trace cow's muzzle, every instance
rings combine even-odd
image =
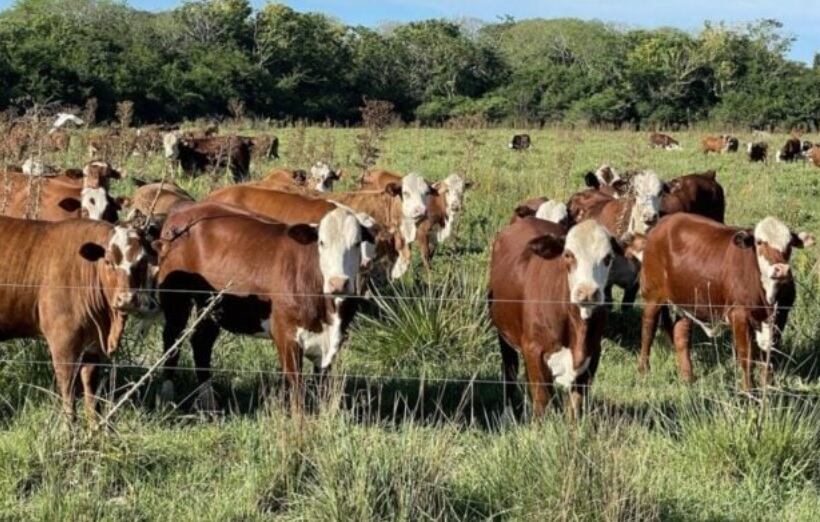
[[[325,292],[329,294],[335,295],[339,295],[345,293],[347,289],[350,279],[347,277],[338,277],[330,277],[325,286]]]

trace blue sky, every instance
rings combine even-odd
[[[349,24],[374,26],[384,21],[408,21],[428,18],[469,16],[493,22],[497,16],[508,14],[518,19],[536,17],[550,18],[567,17],[594,19],[640,27],[674,26],[687,30],[697,30],[706,19],[731,23],[751,21],[762,18],[775,18],[784,23],[786,32],[797,38],[790,57],[811,63],[815,52],[820,52],[820,11],[815,0],[538,0],[284,0],[283,3],[301,11],[319,11],[335,17]],[[179,0],[129,0],[129,4],[142,9],[159,10],[180,4]],[[13,0],[0,0],[0,9],[11,5]],[[256,7],[264,4],[265,0],[251,0]]]

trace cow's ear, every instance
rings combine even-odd
[[[529,249],[534,253],[539,256],[546,259],[551,259],[560,255],[564,251],[565,237],[563,236],[558,236],[551,234],[548,234],[534,238],[528,244]]]
[[[536,214],[536,210],[526,205],[521,205],[516,207],[514,211],[515,215],[520,218],[524,218],[533,216]]]
[[[70,178],[75,179],[83,179],[84,175],[84,174],[83,170],[71,168],[73,169],[65,169],[63,172],[64,175]]]
[[[316,227],[306,224],[298,224],[288,228],[288,236],[290,237],[299,243],[305,245],[318,241],[318,231]]]
[[[65,198],[58,203],[58,206],[65,211],[71,213],[75,212],[81,208],[81,201],[76,198]]]
[[[292,178],[297,184],[302,185],[306,184],[307,179],[307,175],[306,171],[302,170],[296,170],[292,172]]]
[[[95,262],[104,257],[106,253],[105,248],[98,244],[89,242],[84,244],[80,247],[79,254],[85,259],[91,262]]]
[[[124,171],[119,171],[115,169],[113,167],[108,169],[108,177],[119,180],[124,178],[127,177],[127,171],[123,170]]]
[[[748,230],[740,230],[734,234],[733,238],[733,242],[737,247],[742,248],[751,248],[754,244],[754,237],[753,233]]]
[[[612,183],[611,187],[619,194],[624,195],[628,190],[629,186],[629,182],[623,179],[619,179]]]
[[[393,182],[386,184],[384,191],[391,196],[395,197],[400,196],[402,192],[402,188],[400,183]]]
[[[600,188],[600,182],[593,172],[587,172],[584,176],[585,185],[588,187],[598,189]]]
[[[797,234],[793,233],[791,235],[791,246],[794,248],[800,248],[809,247],[814,245],[814,237],[812,234],[805,232],[801,232]]]
[[[170,244],[167,240],[157,239],[151,242],[150,245],[151,249],[155,252],[158,257],[162,258],[166,254]]]

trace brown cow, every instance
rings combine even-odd
[[[343,171],[334,169],[322,162],[318,162],[311,167],[310,171],[278,169],[270,172],[260,181],[252,182],[252,184],[275,190],[296,191],[306,193],[332,191],[334,183],[340,180],[344,175]]]
[[[135,183],[138,187],[130,199],[128,220],[138,213],[145,216],[152,215],[158,217],[160,222],[182,203],[193,202],[194,198],[187,192],[172,182],[147,182],[135,179]]]
[[[210,296],[222,290],[226,292],[213,314],[196,328],[191,340],[199,381],[209,391],[211,350],[221,328],[239,334],[264,336],[275,342],[281,365],[297,401],[301,401],[301,380],[302,358],[308,356],[318,371],[327,371],[344,340],[355,302],[345,297],[358,293],[356,285],[360,263],[360,245],[370,234],[349,209],[337,208],[322,218],[317,227],[303,224],[291,226],[271,221],[222,204],[207,202],[192,205],[171,215],[164,225],[159,247],[161,257],[158,281],[161,289],[161,303],[165,318],[163,337],[166,350],[172,346],[187,324],[192,307],[203,308]],[[173,397],[172,373],[179,357],[176,353],[169,360],[166,367],[168,379],[163,385],[163,396]]]
[[[679,150],[682,148],[677,140],[668,135],[660,133],[652,133],[649,140],[651,148],[662,148],[666,150]]]
[[[250,152],[251,147],[249,139],[235,136],[216,136],[196,137],[180,136],[174,132],[164,135],[163,141],[166,158],[173,161],[178,161],[182,169],[186,174],[193,175],[211,169],[228,168],[236,182],[247,180],[250,174]]]
[[[662,197],[660,212],[662,216],[679,212],[691,213],[701,215],[722,223],[725,216],[725,199],[723,187],[716,181],[716,173],[713,169],[702,173],[695,173],[672,179],[665,184],[665,190]]]
[[[807,159],[816,167],[820,167],[820,145],[813,145],[805,154]]]
[[[708,136],[704,137],[701,143],[703,154],[715,153],[737,152],[739,145],[739,140],[735,137],[728,135],[722,135],[718,136]]]
[[[553,223],[529,217],[503,228],[497,236],[492,249],[489,300],[491,321],[497,329],[501,349],[505,387],[508,397],[513,393],[518,371],[518,352],[523,356],[535,416],[542,416],[550,399],[552,384],[556,383],[571,390],[571,414],[578,414],[584,396],[595,375],[601,351],[601,339],[606,319],[606,310],[602,305],[607,276],[615,254],[622,253],[620,247],[602,226],[593,221],[586,221],[566,231]]]
[[[805,234],[795,235],[777,219],[768,217],[759,222],[753,230],[730,227],[697,215],[678,213],[665,218],[649,233],[641,276],[641,292],[644,303],[639,371],[648,372],[650,352],[660,315],[675,312],[677,317],[668,332],[674,343],[681,375],[688,383],[694,379],[689,352],[692,325],[697,324],[712,338],[721,324],[729,324],[732,330],[737,359],[743,371],[743,387],[747,390],[752,387],[751,366],[758,358],[756,348],[768,351],[776,348],[779,334],[785,327],[789,310],[795,299],[795,290],[789,264],[792,249],[810,245],[812,238]]]
[[[79,376],[85,396],[85,408],[90,420],[95,410],[94,363],[104,356],[110,356],[116,351],[125,326],[126,314],[133,312],[149,314],[155,312],[157,307],[152,295],[144,291],[151,288],[153,254],[142,235],[133,229],[87,220],[72,220],[56,223],[0,217],[0,277],[2,284],[0,291],[0,340],[43,337],[48,344],[65,413],[72,418],[74,413],[75,378]]]

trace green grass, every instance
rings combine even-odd
[[[404,280],[382,287],[353,324],[349,341],[336,364],[332,397],[303,419],[283,411],[275,348],[265,341],[222,335],[215,350],[215,388],[226,413],[216,418],[199,417],[185,403],[177,410],[155,408],[156,381],[149,384],[117,418],[109,431],[95,432],[78,425],[69,430],[60,423],[46,347],[40,342],[8,342],[0,345],[0,501],[1,520],[269,520],[545,520],[815,520],[820,509],[820,275],[816,247],[794,255],[799,295],[784,341],[790,360],[765,398],[742,395],[728,337],[711,341],[697,334],[693,362],[698,381],[689,387],[679,381],[671,348],[660,335],[652,353],[652,373],[642,378],[636,371],[639,311],[618,309],[612,315],[589,411],[579,422],[569,424],[556,406],[541,423],[518,419],[502,405],[498,348],[484,302],[491,240],[519,200],[539,194],[562,200],[581,188],[582,173],[605,162],[622,169],[653,168],[663,179],[715,167],[727,194],[727,222],[748,226],[769,213],[779,216],[795,229],[820,233],[820,170],[803,164],[749,165],[742,154],[703,157],[697,150],[700,133],[679,133],[686,150],[677,153],[648,150],[645,133],[554,130],[532,132],[533,150],[518,154],[505,149],[512,130],[389,130],[378,165],[402,172],[416,171],[433,180],[460,170],[479,183],[469,196],[457,243],[442,246],[429,274],[417,260]],[[309,128],[303,131],[279,128],[283,161],[252,167],[257,176],[273,165],[298,166],[329,157],[353,175],[357,130]],[[131,329],[117,359],[116,390],[103,390],[108,400],[143,373],[137,366],[152,363],[161,353],[160,330],[155,326],[144,336]],[[130,176],[161,177],[164,161],[157,155],[125,161]],[[182,181],[184,187],[198,196],[228,181],[224,175]],[[179,388],[182,395],[196,388],[193,374],[181,371]],[[79,143],[56,163],[78,165],[82,155]],[[115,187],[118,193],[131,191],[128,179]],[[773,147],[786,140],[781,134],[770,141]],[[186,350],[181,364],[193,364]],[[355,174],[343,182],[354,187]]]

